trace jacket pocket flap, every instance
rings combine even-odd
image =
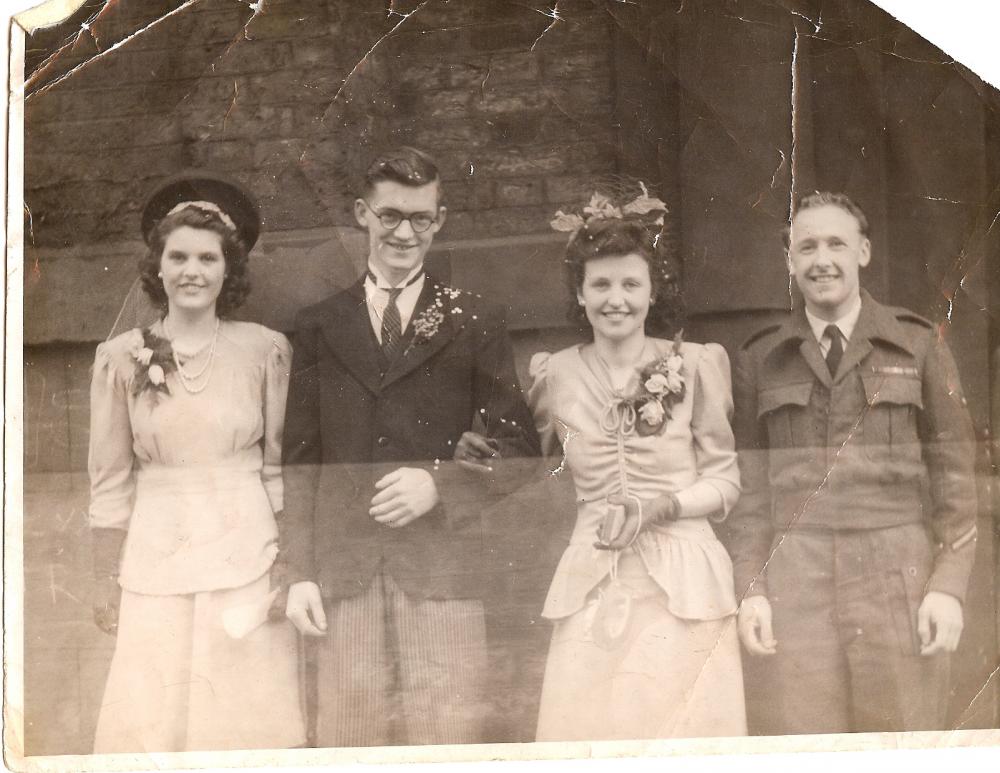
[[[871,406],[880,403],[888,403],[901,405],[910,404],[922,409],[922,385],[920,379],[902,376],[888,376],[881,374],[862,375],[867,401]]]
[[[806,381],[800,383],[788,384],[762,389],[759,394],[758,403],[758,418],[785,405],[808,406],[814,382]]]

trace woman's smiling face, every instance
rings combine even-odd
[[[214,308],[222,289],[226,271],[226,266],[221,236],[213,231],[185,226],[179,226],[166,237],[160,263],[163,285],[171,311],[196,311]]]
[[[652,300],[652,284],[647,260],[640,253],[630,253],[625,255],[594,258],[586,261],[583,281],[577,296],[593,329],[595,337],[617,342],[642,333]]]

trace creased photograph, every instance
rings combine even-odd
[[[1000,92],[970,69],[869,0],[74,0],[44,24],[29,13],[12,22],[8,224],[7,409],[20,411],[5,484],[6,760],[16,771],[640,757],[893,748],[1000,747],[1000,507],[997,432],[1000,395]]]

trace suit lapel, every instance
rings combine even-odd
[[[383,388],[411,372],[444,347],[455,335],[460,328],[453,317],[450,297],[441,285],[428,274],[403,339],[402,348],[399,355],[391,363],[381,382]],[[432,326],[439,314],[441,319],[437,322],[436,330],[418,333],[416,329],[418,322],[426,322]]]
[[[331,349],[357,380],[373,393],[378,393],[380,386],[380,376],[379,359],[381,355],[373,332],[365,298],[363,278],[335,298],[335,306],[330,319],[323,327],[324,338]]]

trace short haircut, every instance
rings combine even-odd
[[[789,222],[783,229],[783,239],[786,250],[790,247],[790,230],[791,222],[800,211],[825,206],[835,206],[851,214],[857,221],[860,233],[865,238],[869,238],[869,222],[864,212],[850,197],[843,193],[825,192],[818,191],[801,197],[793,208]]]
[[[441,200],[440,177],[437,165],[430,155],[416,148],[408,146],[402,146],[381,154],[374,159],[365,172],[362,188],[362,195],[368,196],[379,182],[388,181],[411,187],[420,187],[437,181],[439,185],[439,204]]]

